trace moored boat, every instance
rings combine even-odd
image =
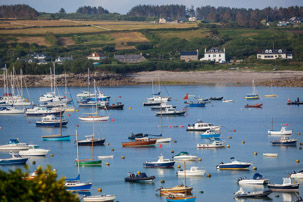
[[[9,114],[24,114],[25,109],[23,108],[24,109],[19,109],[14,107],[10,107],[8,106],[6,107],[0,107],[0,115]]]
[[[109,118],[109,116],[99,116],[101,115],[97,116],[88,115],[88,116],[83,117],[79,117],[80,120],[85,121],[107,121]]]
[[[199,120],[195,123],[191,125],[189,123],[188,126],[186,130],[189,131],[205,131],[213,129],[216,130],[218,130],[222,127],[220,126],[216,126],[211,123],[204,123],[203,121]]]
[[[217,169],[224,170],[248,170],[251,164],[252,166],[252,163],[245,162],[234,160],[234,157],[231,157],[232,162],[230,163],[225,163],[221,162],[220,164],[216,166]]]
[[[220,137],[221,133],[219,130],[215,130],[211,129],[212,130],[208,130],[201,134],[200,135],[201,138],[216,138]]]
[[[104,156],[97,156],[98,159],[113,159],[114,155],[106,155]]]
[[[174,156],[173,155],[173,160],[178,161],[178,160],[181,161],[196,161],[197,157],[198,156],[191,155],[187,152],[183,152],[185,151],[181,152],[178,154]]]
[[[278,157],[278,153],[263,153],[263,157]]]
[[[251,105],[247,104],[246,103],[245,108],[262,108],[263,104],[257,104]]]
[[[194,188],[190,187],[182,185],[178,185],[173,187],[167,188],[160,187],[155,191],[160,190],[160,195],[164,195],[165,196],[176,193],[184,193],[191,194],[191,192],[193,189]]]
[[[271,129],[273,130],[268,130],[268,135],[290,135],[292,134],[292,130],[286,130],[288,129],[284,126],[282,126],[280,130],[275,130]]]
[[[0,151],[16,151],[25,150],[29,149],[29,145],[26,143],[20,143],[18,138],[13,138],[15,139],[10,139],[9,143],[5,145],[0,145]]]
[[[9,165],[24,164],[27,162],[28,158],[21,157],[20,155],[13,153],[15,152],[10,152],[11,158],[8,158],[0,159],[0,165]]]
[[[218,100],[216,101],[221,100],[224,98],[222,97],[212,97],[208,99],[213,100]]]
[[[31,109],[27,109],[25,113],[27,117],[28,116],[45,116],[49,115],[62,116],[65,111],[64,109],[60,108],[55,108],[49,109],[45,107],[35,107]]]
[[[299,179],[303,179],[303,170],[297,172],[293,171],[290,177],[291,178]]]
[[[112,105],[107,104],[103,105],[98,104],[98,108],[100,109],[113,110],[123,110],[124,104],[120,103],[122,102],[118,102],[115,104],[110,104]]]
[[[188,170],[182,170],[182,169],[178,171],[177,170],[177,175],[180,176],[202,176],[204,175],[206,171],[198,168],[199,167],[194,166],[192,167]]]
[[[19,151],[19,155],[24,156],[45,156],[50,150],[40,148],[38,145],[29,145],[29,149],[27,150]]]
[[[102,202],[100,201],[105,202],[112,202],[116,199],[116,195],[90,195],[92,196],[87,196],[83,197],[84,202]]]
[[[259,185],[267,184],[269,183],[269,179],[264,179],[262,175],[258,173],[255,173],[252,179],[248,179],[245,177],[240,177],[237,181],[239,185],[248,185],[246,184]]]
[[[169,159],[165,159],[163,155],[161,155],[157,161],[147,161],[144,163],[143,164],[144,167],[149,168],[170,168],[174,167],[175,161]]]
[[[122,147],[154,147],[156,143],[156,140],[151,140],[148,138],[141,138],[139,139],[134,140],[136,141],[130,142],[122,142]]]
[[[149,177],[145,174],[147,173],[142,173],[140,172],[136,174],[132,172],[130,173],[128,173],[128,178],[127,176],[124,180],[127,182],[135,182],[140,183],[153,182],[153,181],[155,178],[155,176],[151,176]]]
[[[156,116],[183,116],[185,113],[185,111],[181,111],[174,109],[176,108],[171,107],[169,108],[164,108],[166,109],[160,112],[156,112]]]
[[[78,140],[76,143],[80,146],[99,146],[104,145],[105,139],[94,138],[94,135],[93,135],[84,136],[87,138],[83,140]]]
[[[256,89],[254,82],[254,80],[252,80],[252,83],[253,93],[246,94],[245,99],[249,100],[258,99],[259,99],[259,95]]]
[[[244,191],[241,186],[241,189],[234,193],[234,196],[237,198],[253,198],[266,197],[272,192],[269,190],[260,191],[244,192]]]
[[[60,121],[60,119],[58,119],[53,115],[48,115],[44,117],[41,117],[43,118],[39,121],[36,121],[36,126],[45,127],[60,127],[60,122],[62,125],[62,126],[66,126],[68,122],[67,120],[62,120],[62,123]]]
[[[299,192],[299,184],[297,183],[292,183],[291,178],[283,178],[283,184],[269,184],[267,185],[268,187],[271,191],[282,192]]]
[[[291,146],[296,146],[296,144],[298,140],[293,138],[291,140],[289,137],[283,136],[279,139],[281,140],[274,140],[270,143],[272,143],[272,145],[276,145]]]
[[[205,143],[197,144],[197,148],[224,148],[225,146],[225,142],[219,140],[221,139],[218,138],[210,138],[210,143]]]

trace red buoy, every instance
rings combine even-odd
[[[67,115],[70,117],[70,114]]]
[[[159,144],[159,148],[162,148],[162,144]]]
[[[121,96],[118,97],[121,98]]]
[[[79,127],[79,125],[76,126]]]
[[[112,123],[113,122],[116,120],[112,119]]]

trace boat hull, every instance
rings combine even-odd
[[[113,202],[116,198],[116,196],[114,195],[96,195],[94,196],[87,196],[83,198],[84,202],[101,202],[99,201],[106,202]]]
[[[10,165],[25,164],[27,162],[28,158],[21,158],[13,159],[15,158],[12,158],[8,159],[0,159],[0,165]]]
[[[201,134],[200,137],[203,138],[209,138],[216,137],[220,137],[220,134]]]
[[[122,147],[155,147],[156,141],[157,140],[151,140],[149,141],[140,141],[128,142],[124,142],[122,143]]]
[[[77,166],[78,164],[79,162],[79,166],[101,166],[102,162],[102,160],[83,160],[79,161],[76,161]]]
[[[190,202],[194,202],[196,201],[196,197],[192,196],[193,197],[181,197],[175,196],[177,197],[173,196],[167,197],[167,202],[172,202],[181,201]]]
[[[107,121],[109,118],[109,116],[97,116],[95,117],[79,117],[80,120],[85,121]]]
[[[218,144],[220,145],[214,144],[197,144],[197,148],[224,148],[225,146],[225,144]]]
[[[105,139],[99,139],[101,140],[97,140],[91,141],[92,140],[84,141],[78,141],[78,146],[100,146],[104,145]]]
[[[64,111],[60,112],[60,111],[56,112],[49,112],[35,113],[30,113],[26,112],[26,116],[33,117],[38,117],[50,115],[60,116],[60,114],[63,115]]]
[[[235,194],[235,197],[240,198],[252,198],[256,197],[254,198],[262,197],[266,197],[273,191],[267,190],[265,191],[260,191],[252,192],[237,194]]]
[[[144,165],[144,167],[149,168],[170,168],[174,167],[175,162],[165,162],[161,163],[153,162],[146,162],[142,165]]]
[[[60,121],[58,122],[43,122],[37,121],[36,124],[37,127],[60,127]],[[62,121],[62,126],[66,126],[68,122],[69,121]]]
[[[66,190],[71,191],[75,191],[84,192],[89,191],[92,185],[92,183],[72,183],[66,182],[65,187],[66,185]]]
[[[276,145],[291,146],[295,146],[297,142],[297,140],[293,140],[293,141],[284,142],[278,141],[272,141],[272,143],[271,141],[272,145]]]
[[[299,192],[299,184],[295,184],[285,185],[284,186],[280,184],[281,185],[275,184],[277,185],[273,184],[268,184],[268,188],[272,191],[279,192]]]
[[[28,149],[30,150],[21,151],[20,150],[19,155],[24,156],[43,156],[47,155],[47,153],[51,150],[41,149]]]
[[[71,137],[70,139],[70,136],[59,136],[61,135],[55,136],[51,136],[51,135],[49,136],[42,136],[43,141],[70,141]]]
[[[217,169],[224,170],[248,170],[251,164],[219,164],[218,166],[217,164]]]

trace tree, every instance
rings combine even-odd
[[[66,190],[65,185],[64,178],[57,180],[57,176],[56,171],[52,170],[52,166],[48,166],[44,171],[42,167],[38,167],[36,172],[36,176],[32,178],[33,179],[28,178],[28,172],[23,173],[21,169],[12,170],[8,173],[0,170],[0,194],[1,192],[0,200],[5,202],[8,201],[67,201],[76,202],[80,201],[77,196],[67,191]]]
[[[60,14],[66,14],[66,12],[64,8],[61,8],[59,11]]]

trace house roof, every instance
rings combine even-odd
[[[87,57],[104,57],[104,55],[98,52],[95,52],[91,54]]]
[[[143,58],[141,57],[145,58],[141,55],[116,55],[115,54],[114,59],[120,60],[118,59],[128,59],[137,60]]]
[[[264,49],[259,53],[264,54],[286,54],[286,49]]]
[[[180,55],[183,56],[196,55],[194,56],[198,55],[198,52],[197,51],[182,51],[181,50]]]
[[[205,52],[208,53],[224,53],[224,51],[218,47],[213,47],[207,51]]]

